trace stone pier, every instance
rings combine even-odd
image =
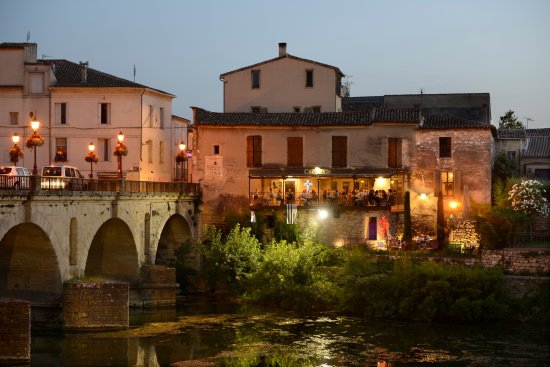
[[[30,357],[31,349],[30,345],[31,337],[30,327],[31,323],[31,307],[29,302],[15,299],[0,299],[0,365],[22,363],[30,361]]]

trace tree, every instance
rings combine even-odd
[[[497,156],[494,163],[493,170],[493,177],[495,178],[495,182],[498,180],[505,182],[509,178],[518,176],[518,168],[517,161],[513,159],[508,157],[507,152],[501,151]]]
[[[525,127],[522,122],[518,120],[519,119],[515,116],[515,112],[512,110],[508,110],[504,115],[500,117],[499,128],[500,129],[525,129]]]

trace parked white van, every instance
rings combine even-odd
[[[42,178],[41,181],[41,188],[45,190],[65,189],[70,190],[82,190],[86,187],[84,177],[77,168],[71,166],[61,165],[51,165],[49,166],[43,166],[41,173]]]

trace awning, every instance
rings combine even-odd
[[[384,177],[390,177],[395,175],[408,173],[408,170],[399,169],[381,168],[362,167],[358,168],[326,168],[306,167],[281,167],[277,168],[257,168],[249,170],[249,178],[269,178],[306,177],[323,177],[327,178],[350,177],[361,178]]]

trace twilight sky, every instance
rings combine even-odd
[[[191,119],[190,105],[222,112],[222,86],[219,74],[278,56],[278,42],[286,42],[289,54],[339,67],[351,83],[351,96],[369,96],[391,94],[432,93],[490,92],[493,124],[498,125],[499,117],[511,108],[524,124],[529,117],[529,128],[550,127],[550,0],[365,0],[336,1],[318,0],[147,0],[0,0],[0,42],[25,42],[29,31],[31,42],[37,42],[39,58],[60,58],[75,62],[89,61],[90,67],[122,78],[133,80],[133,64],[137,68],[136,82],[174,94],[173,113]]]

